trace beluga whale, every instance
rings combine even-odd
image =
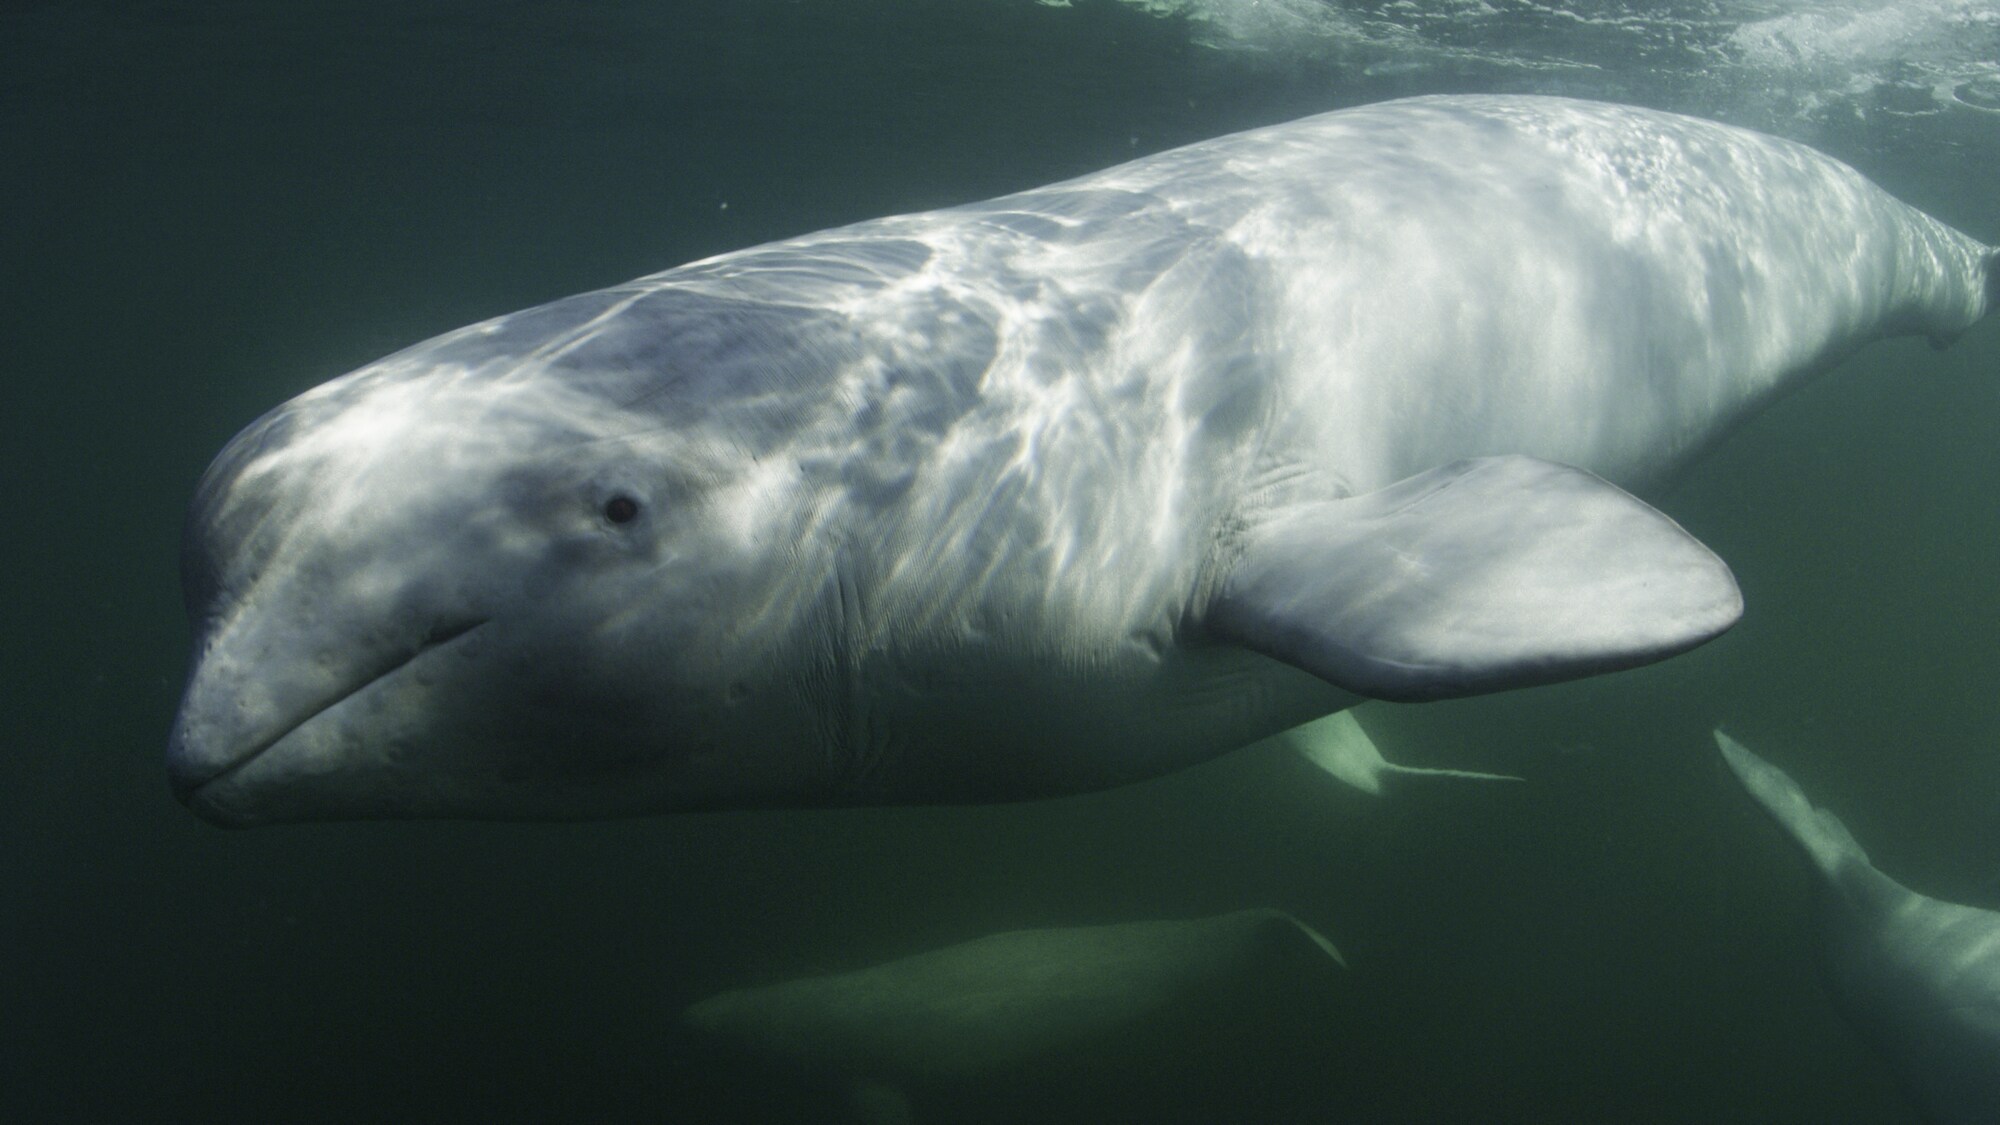
[[[682,1026],[723,1065],[708,1068],[750,1088],[740,1119],[768,1120],[753,1096],[762,1087],[804,1086],[819,1108],[849,1107],[854,1119],[875,1123],[1053,1120],[1198,1122],[1283,1119],[1282,1091],[1295,1090],[1299,1074],[1323,1072],[1330,1044],[1325,1029],[1336,1006],[1344,963],[1335,947],[1310,926],[1279,910],[1260,908],[1203,918],[1005,931],[856,970],[731,990],[697,1002],[683,1012]]]
[[[1796,845],[1815,871],[1817,925],[1826,980],[1841,1010],[1887,1057],[1905,1088],[1931,1121],[1959,1125],[1980,1125],[2000,1120],[2000,913],[1944,901],[1914,892],[1879,870],[1836,815],[1815,805],[1791,777],[1718,729],[1713,735],[1727,764],[1747,792]]]
[[[1898,333],[1951,341],[1996,304],[1995,251],[1897,201],[1846,166],[1796,143],[1670,113],[1551,97],[1446,95],[1367,105],[1219,138],[986,202],[859,223],[729,253],[445,333],[306,392],[255,421],[222,450],[195,489],[182,552],[194,658],[167,752],[173,788],[200,815],[227,825],[365,816],[582,817],[730,807],[1015,800],[1096,789],[1167,773],[1370,699],[1421,701],[1520,688],[1634,667],[1688,650],[1731,626],[1742,599],[1724,562],[1639,498],[1761,406],[1869,341]]]

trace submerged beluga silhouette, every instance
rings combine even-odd
[[[1820,884],[1818,907],[1824,964],[1833,993],[1846,1013],[1883,1051],[1915,1100],[1938,1122],[1971,1125],[2000,1121],[2000,913],[1937,900],[1910,890],[1877,869],[1859,843],[1833,813],[1816,807],[1788,775],[1718,730],[1713,734],[1726,762],[1752,798],[1765,809],[1811,863]]]
[[[818,1088],[826,1104],[845,1103],[859,1120],[873,1122],[1103,1119],[1108,1103],[1119,1106],[1117,1120],[1271,1119],[1272,1108],[1258,1104],[1302,1062],[1317,1073],[1325,1057],[1285,1050],[1285,1040],[1305,1037],[1328,1016],[1344,964],[1335,948],[1311,927],[1278,910],[1252,909],[1206,918],[1007,931],[857,970],[724,992],[688,1007],[681,1022],[697,1039],[750,1064],[750,1072],[787,1072]]]
[[[225,824],[369,816],[573,817],[751,805],[1004,800],[1087,790],[1169,772],[1370,698],[1424,700],[1529,686],[1630,667],[1687,650],[1730,626],[1741,602],[1727,567],[1668,518],[1623,491],[1655,484],[1766,402],[1870,340],[1903,332],[1949,341],[1995,305],[1995,255],[1804,146],[1649,110],[1541,97],[1429,97],[1352,109],[1221,138],[993,201],[858,224],[740,251],[473,325],[395,354],[280,405],[233,440],[203,478],[189,518],[183,566],[196,652],[168,754],[173,785],[194,811]]]

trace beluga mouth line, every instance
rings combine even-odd
[[[484,619],[474,618],[460,621],[434,623],[417,647],[381,669],[365,674],[350,687],[337,691],[303,711],[298,718],[204,776],[174,776],[174,788],[183,801],[193,800],[205,788],[224,781],[259,759],[274,747],[328,711],[357,696],[392,676],[416,660],[473,632],[488,622]]]
[[[1896,200],[1848,166],[1794,142],[1676,114],[1557,97],[1419,96],[1228,135],[986,202],[873,220],[736,251],[488,320],[412,346],[279,405],[226,446],[197,487],[182,555],[196,646],[168,763],[182,797],[220,823],[383,817],[577,818],[730,807],[1003,801],[1088,791],[1161,775],[1374,699],[1422,701],[1525,688],[1627,669],[1688,651],[1732,626],[1743,600],[1726,564],[1643,498],[1748,417],[1870,341],[1904,333],[1949,343],[2000,302],[1995,250]],[[476,618],[499,626],[412,676],[375,672],[410,659],[411,623]]]

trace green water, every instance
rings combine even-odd
[[[999,930],[1283,907],[1325,931],[1348,955],[1348,990],[1283,1087],[1250,1101],[1256,1120],[1803,1122],[1911,1121],[1889,1073],[1831,1007],[1812,966],[1805,871],[1722,770],[1706,732],[1721,722],[1839,811],[1884,869],[1931,895],[2000,907],[2000,516],[1989,499],[2000,479],[2000,324],[1989,322],[1949,352],[1884,345],[1755,422],[1662,503],[1734,566],[1751,608],[1739,629],[1695,654],[1632,674],[1512,696],[1376,713],[1380,741],[1404,760],[1525,774],[1523,786],[1420,788],[1370,804],[1277,757],[1244,755],[1122,792],[1024,807],[710,816],[580,825],[335,824],[226,833],[194,820],[167,795],[160,758],[185,665],[175,560],[182,504],[210,455],[262,408],[402,344],[489,315],[772,237],[1022,188],[1214,133],[1413,89],[1532,88],[1535,79],[1441,67],[1374,78],[1346,64],[1262,61],[1198,45],[1198,28],[1113,3],[757,1],[729,4],[14,4],[0,15],[0,335],[6,356],[4,710],[0,763],[0,1118],[9,1121],[734,1120],[752,1079],[716,1070],[672,1031],[680,1006],[723,988],[854,966]],[[1956,117],[1917,134],[1834,121],[1820,138],[1941,218],[2000,242],[2000,119]],[[1097,1105],[1075,1120],[1119,1120],[1126,1107]]]

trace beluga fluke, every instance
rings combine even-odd
[[[1842,1011],[1884,1053],[1909,1093],[1931,1120],[1948,1125],[1987,1125],[2000,1120],[2000,912],[1942,901],[1910,890],[1876,868],[1856,839],[1832,812],[1816,807],[1790,776],[1719,730],[1713,735],[1730,770],[1810,862],[1819,885],[1817,908],[1823,963],[1830,988]]]
[[[1666,516],[1625,492],[1654,485],[1773,397],[1874,338],[1906,332],[1949,341],[1995,304],[1994,251],[1898,202],[1842,164],[1784,140],[1667,113],[1548,97],[1426,97],[1340,111],[1180,148],[1042,189],[760,245],[476,324],[397,353],[282,404],[231,441],[199,484],[187,525],[183,575],[197,645],[168,755],[173,786],[194,810],[221,823],[390,816],[575,817],[753,805],[1005,800],[1090,790],[1176,770],[1370,698],[1427,700],[1543,684],[1640,665],[1698,646],[1737,620],[1741,598],[1725,565]]]

